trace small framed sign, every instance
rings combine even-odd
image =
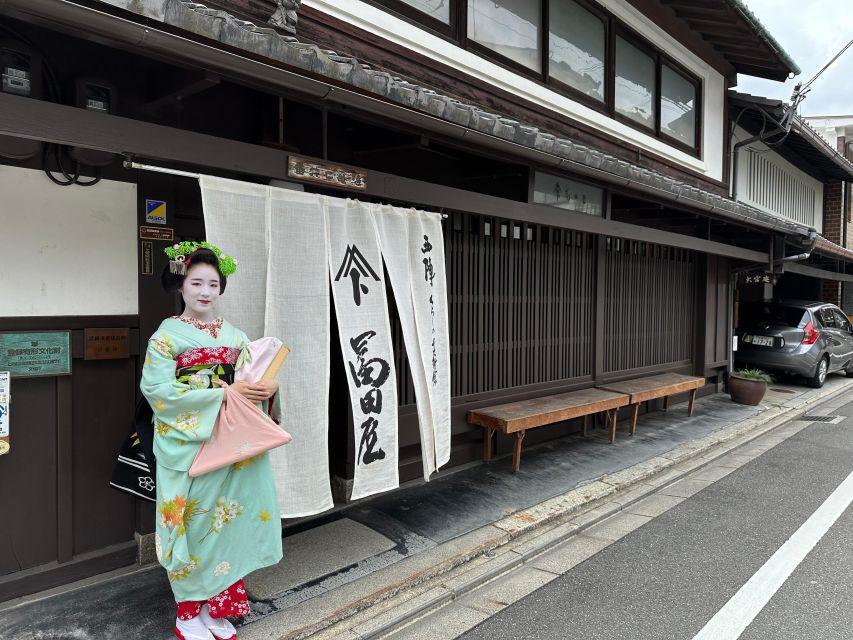
[[[56,332],[10,333],[0,333],[0,371],[9,371],[11,375],[21,377],[54,376],[71,375],[71,361],[70,334],[67,330]]]
[[[140,234],[140,238],[144,240],[150,240],[173,241],[174,237],[174,228],[164,227],[139,226]]]
[[[288,156],[288,177],[296,179],[340,188],[360,190],[367,190],[367,172],[362,170],[344,166],[302,158],[295,156]]]
[[[167,202],[158,200],[146,199],[145,203],[146,223],[151,224],[158,224],[165,225],[167,222]]]
[[[10,450],[9,408],[10,400],[10,371],[0,371],[0,455],[7,454]]]
[[[151,241],[143,240],[141,243],[141,273],[144,275],[153,275],[153,263],[154,259],[153,254],[153,245]]]
[[[128,358],[130,354],[129,328],[88,329],[84,329],[84,360],[122,359]]]

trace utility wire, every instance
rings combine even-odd
[[[832,64],[849,48],[853,45],[853,38],[810,80],[800,88],[802,90],[807,89],[828,67]]]
[[[845,52],[853,45],[853,39],[851,39],[840,51],[805,84],[797,84],[794,88],[791,100],[792,104],[791,107],[792,111],[796,111],[800,104],[811,90],[810,85]]]

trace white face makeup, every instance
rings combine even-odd
[[[204,322],[215,320],[214,307],[220,295],[220,282],[218,272],[212,265],[201,263],[189,267],[182,286],[180,290],[186,306],[183,314]]]

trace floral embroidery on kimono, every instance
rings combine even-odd
[[[187,473],[201,444],[211,437],[224,393],[213,381],[220,378],[229,383],[248,342],[246,335],[221,319],[213,323],[189,323],[176,317],[164,320],[149,342],[140,388],[154,410],[154,450],[157,461],[157,501],[155,543],[158,559],[165,568],[177,601],[204,601],[223,593],[252,571],[277,563],[282,557],[281,533],[277,502],[269,459],[263,454],[237,464],[194,478]],[[273,413],[279,408],[274,402]]]

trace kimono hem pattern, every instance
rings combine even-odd
[[[224,390],[212,384],[219,376],[228,381],[248,343],[247,335],[223,321],[216,337],[177,318],[165,319],[149,341],[140,388],[154,412],[154,449],[157,465],[155,543],[158,559],[167,572],[176,601],[201,601],[216,596],[252,571],[278,563],[282,556],[282,541],[275,488],[268,456],[264,454],[195,478],[189,476],[188,471],[201,444],[210,437],[224,396]]]

